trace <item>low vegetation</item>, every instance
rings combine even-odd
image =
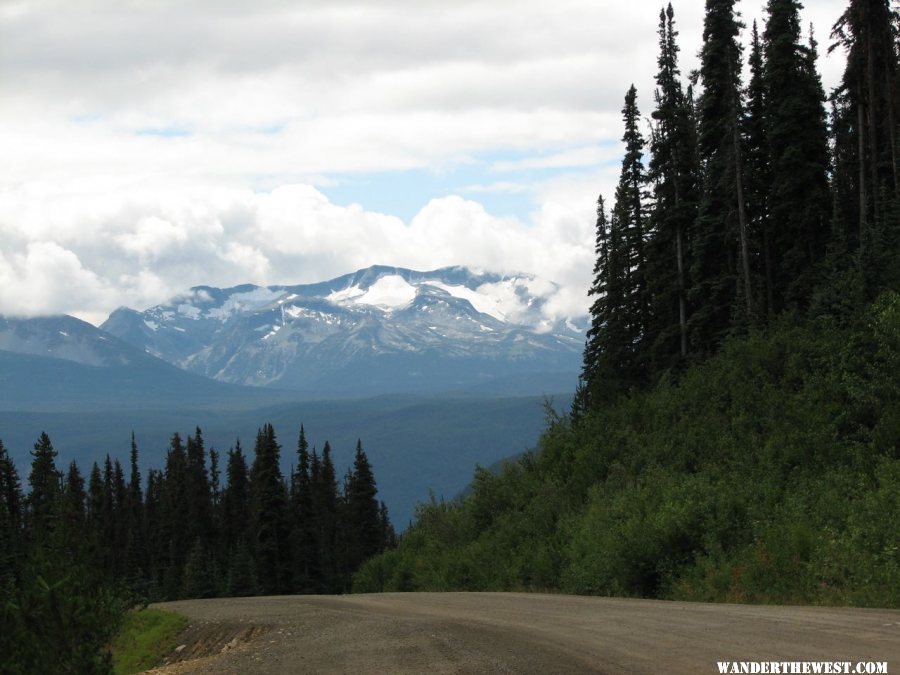
[[[125,617],[122,627],[112,643],[112,653],[115,675],[127,675],[142,672],[154,666],[175,647],[178,634],[187,626],[187,618],[176,613],[150,608],[146,608],[138,611],[129,612]]]
[[[403,535],[398,548],[373,559],[355,576],[356,591],[439,590],[557,590],[578,593],[712,601],[900,606],[900,390],[900,294],[888,291],[866,308],[840,322],[832,316],[806,320],[785,318],[775,325],[728,341],[720,354],[671,381],[665,379],[647,391],[633,393],[577,419],[556,418],[542,438],[539,449],[495,474],[478,469],[470,495],[459,502],[422,504],[415,524]]]

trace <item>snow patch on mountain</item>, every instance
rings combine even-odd
[[[199,287],[145,311],[118,309],[102,327],[111,333],[178,366],[223,381],[262,386],[343,391],[351,381],[353,392],[363,386],[380,393],[387,391],[452,389],[535,372],[578,372],[584,337],[573,322],[551,313],[552,300],[559,292],[558,285],[526,274],[504,275],[454,267],[422,272],[394,267],[374,266],[334,279],[313,284],[262,287],[248,284],[229,288]]]
[[[344,306],[353,304],[373,306],[386,311],[400,309],[409,305],[416,298],[417,288],[398,275],[389,275],[382,277],[365,289],[357,285],[329,294],[325,299],[333,304]]]
[[[273,303],[284,295],[284,291],[279,289],[272,289],[265,287],[258,287],[251,291],[233,294],[220,306],[209,309],[206,313],[206,317],[225,321],[235,314],[256,310]]]

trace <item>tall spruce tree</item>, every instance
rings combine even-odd
[[[767,196],[768,215],[771,226],[771,248],[773,275],[773,310],[778,311],[784,307],[802,307],[808,303],[815,281],[815,265],[823,258],[829,235],[828,144],[823,93],[815,62],[815,44],[806,47],[801,44],[800,11],[801,5],[798,0],[769,0],[767,7],[768,18],[763,36],[765,104],[764,124],[769,161],[769,190]]]
[[[646,273],[646,237],[649,224],[645,204],[647,181],[642,159],[645,143],[639,128],[640,115],[636,101],[636,88],[632,85],[626,95],[622,112],[625,129],[623,139],[626,150],[615,195],[615,203],[608,225],[602,196],[598,199],[594,277],[588,296],[595,297],[591,307],[591,324],[585,349],[582,373],[582,384],[575,407],[595,406],[603,399],[642,382],[645,375],[642,350],[646,339],[650,313]]]
[[[752,267],[755,285],[765,291],[759,293],[759,306],[760,314],[771,317],[776,312],[775,297],[775,274],[771,226],[769,211],[769,194],[772,188],[771,161],[766,131],[767,97],[764,78],[764,60],[763,49],[756,21],[752,25],[750,56],[748,60],[751,75],[747,90],[746,118],[744,124],[746,151],[745,156],[748,214],[748,226],[753,254]]]
[[[0,597],[3,597],[14,589],[18,575],[23,551],[23,507],[24,499],[17,470],[1,440],[0,441]]]
[[[134,432],[132,432],[130,451],[130,473],[128,486],[127,505],[128,535],[126,554],[126,573],[135,585],[142,584],[147,570],[146,558],[147,554],[143,496],[141,485],[141,477],[138,462],[138,450]]]
[[[653,206],[650,217],[651,234],[647,249],[647,274],[651,305],[651,318],[648,326],[651,370],[656,371],[671,367],[687,356],[689,347],[687,326],[688,310],[687,301],[690,242],[693,225],[696,219],[700,176],[697,164],[696,137],[690,104],[683,90],[678,63],[677,31],[674,26],[674,11],[670,3],[660,14],[658,72],[656,78],[656,109],[652,115],[655,122],[650,145],[652,156],[649,167],[649,178],[653,185]]]
[[[166,554],[165,565],[162,576],[162,591],[165,597],[172,599],[180,596],[182,588],[182,574],[187,555],[193,543],[190,539],[189,525],[184,522],[189,506],[188,484],[189,486],[187,459],[181,436],[176,432],[172,437],[167,455],[162,485],[160,525],[159,535]]]
[[[280,466],[280,449],[272,424],[266,424],[258,431],[255,449],[255,455],[251,473],[251,508],[255,555],[259,586],[265,595],[289,591],[290,569],[287,496]]]
[[[623,271],[618,262],[617,252],[611,250],[611,232],[603,196],[599,195],[597,203],[597,213],[595,243],[595,262],[593,270],[593,282],[587,295],[594,298],[590,310],[591,323],[588,329],[579,388],[573,404],[573,411],[576,415],[587,411],[601,399],[606,388],[611,388],[610,375],[611,368],[606,356],[610,349],[610,331],[617,325],[609,323],[619,313],[625,312],[621,296]]]
[[[753,317],[753,290],[750,275],[749,247],[741,149],[741,48],[738,37],[741,25],[734,9],[734,0],[707,0],[699,76],[703,84],[703,91],[698,103],[699,111],[698,146],[703,175],[702,192],[692,245],[691,292],[692,313],[688,323],[692,348],[702,355],[714,352],[735,322],[744,324]]]
[[[164,479],[161,471],[152,469],[148,471],[144,508],[144,527],[147,556],[146,561],[147,591],[148,596],[154,599],[160,598],[163,581],[163,576],[168,557],[168,546],[164,539],[164,531],[162,525],[164,510],[163,501]]]
[[[346,532],[347,548],[347,556],[345,569],[346,581],[349,587],[350,577],[365,560],[382,549],[384,536],[383,525],[380,518],[379,504],[376,498],[377,490],[373,473],[366,454],[363,449],[361,440],[358,440],[352,470],[349,475],[345,491],[346,509],[346,517],[343,528]]]
[[[35,539],[42,542],[47,541],[57,526],[62,488],[62,475],[55,465],[57,454],[47,434],[43,432],[34,445],[29,482],[30,492],[27,499],[30,531]]]
[[[895,263],[900,243],[900,143],[898,128],[900,121],[900,14],[890,6],[889,0],[850,0],[848,7],[833,27],[832,37],[835,41],[831,49],[842,48],[847,54],[847,65],[840,85],[833,95],[837,104],[835,126],[844,134],[843,159],[839,154],[837,169],[849,168],[836,187],[841,191],[835,198],[839,214],[855,211],[853,219],[859,267],[869,296],[887,279],[896,279],[900,274]]]
[[[298,460],[297,468],[292,477],[291,494],[292,528],[292,544],[294,568],[294,586],[297,591],[303,593],[314,592],[319,574],[318,547],[313,509],[313,499],[310,472],[310,463],[309,446],[303,425],[301,424],[298,440],[297,456]]]
[[[249,472],[239,439],[234,447],[228,450],[228,459],[226,469],[226,487],[223,495],[222,518],[223,547],[226,560],[230,561],[240,546],[248,553],[249,535],[249,521],[250,493]]]
[[[337,549],[338,519],[338,488],[330,444],[327,440],[324,444],[321,461],[314,450],[312,455],[310,472],[311,478],[311,490],[313,498],[313,511],[315,515],[316,537],[318,545],[319,576],[318,585],[319,592],[337,592],[341,590],[341,581],[338,571]]]
[[[627,382],[641,383],[644,379],[643,351],[646,342],[649,319],[649,300],[647,288],[646,241],[648,226],[648,216],[645,204],[647,193],[647,178],[643,160],[645,142],[640,130],[640,112],[637,106],[637,89],[632,85],[626,95],[622,112],[625,129],[622,139],[625,145],[625,155],[622,162],[620,178],[616,191],[613,218],[621,235],[624,255],[625,303],[628,312],[621,318],[626,340],[621,366]]]
[[[94,567],[105,571],[106,557],[104,534],[104,488],[102,474],[97,462],[93,462],[88,482],[87,499],[87,543],[90,549],[90,558]]]
[[[87,499],[84,479],[75,461],[71,461],[65,479],[60,512],[62,542],[65,552],[71,559],[80,561],[86,551],[85,540],[87,518],[86,513],[86,503]]]
[[[210,544],[213,537],[212,508],[212,498],[210,484],[206,466],[206,452],[201,430],[197,426],[193,437],[188,437],[186,445],[187,517],[188,540],[192,549],[197,539],[203,543],[204,548]]]
[[[127,572],[127,549],[129,536],[129,516],[128,491],[124,476],[124,472],[118,458],[113,461],[113,499],[114,503],[113,524],[113,541],[112,545],[114,564],[114,570],[116,577],[121,577]]]

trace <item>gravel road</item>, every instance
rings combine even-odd
[[[293,596],[183,601],[156,605],[188,615],[192,625],[180,639],[184,647],[172,659],[187,659],[154,671],[160,673],[556,673],[718,673],[716,661],[888,661],[889,673],[900,672],[900,611],[708,604],[578,597],[559,595],[491,593],[411,593],[340,596]]]

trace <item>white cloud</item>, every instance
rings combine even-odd
[[[583,290],[590,267],[591,222],[566,205],[547,202],[530,222],[489,214],[481,204],[455,195],[429,201],[408,224],[395,217],[364,210],[360,205],[338,206],[312,186],[297,184],[258,193],[243,190],[186,192],[163,205],[123,191],[113,212],[126,216],[110,220],[105,212],[94,211],[96,195],[66,196],[66,210],[56,209],[54,195],[46,195],[44,214],[34,205],[34,217],[47,225],[47,231],[69,232],[69,249],[15,224],[15,200],[0,200],[0,222],[13,247],[6,249],[0,312],[26,314],[63,311],[93,318],[122,304],[143,308],[201,284],[226,285],[248,282],[261,284],[314,282],[376,263],[426,269],[462,264],[503,272],[528,271],[578,289],[558,312],[577,315],[584,312]],[[106,231],[105,238],[80,240],[72,234],[80,228]],[[234,218],[241,223],[237,229],[223,224]]]
[[[76,254],[53,241],[29,243],[24,251],[0,252],[0,305],[6,314],[31,316],[52,312],[64,312],[76,306],[86,313],[102,311],[116,295],[109,281],[101,278],[94,272],[84,268]]]
[[[534,272],[564,285],[554,312],[567,313],[583,308],[592,259],[594,204],[598,191],[611,199],[616,177],[622,96],[632,82],[638,86],[641,110],[649,115],[656,56],[656,26],[660,3],[625,3],[608,0],[456,0],[376,0],[259,0],[154,0],[8,0],[0,4],[0,74],[5,95],[0,98],[0,312],[71,312],[95,319],[120,304],[143,307],[183,291],[188,285],[317,281],[377,262],[421,268],[458,264]],[[361,172],[467,167],[464,194],[503,194],[535,208],[530,219],[495,217],[477,202],[450,194],[430,201],[408,222],[367,205],[364,192],[349,206],[334,205],[318,188]],[[843,9],[844,0],[816,0],[803,12],[818,28],[826,86],[836,83],[843,59],[824,55],[829,26]],[[702,26],[702,2],[676,4],[683,72],[696,66]],[[763,0],[740,3],[746,22],[762,17]],[[507,172],[532,172],[527,179]]]

